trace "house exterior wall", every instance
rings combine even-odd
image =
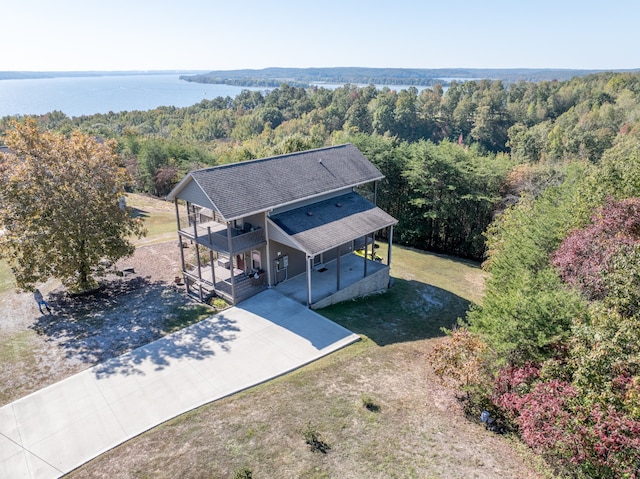
[[[303,252],[283,244],[276,241],[271,241],[267,247],[270,248],[270,253],[271,263],[269,266],[271,270],[273,285],[283,282],[285,279],[285,271],[276,272],[274,264],[275,260],[279,257],[278,252],[281,256],[288,255],[288,266],[286,274],[286,278],[291,278],[306,271],[306,254]]]
[[[256,214],[247,216],[243,218],[243,223],[248,223],[252,225],[254,227],[259,227],[264,228],[265,224],[264,214],[262,213],[258,213]]]
[[[180,192],[178,198],[186,201],[193,204],[207,208],[213,209],[214,207],[209,199],[200,187],[194,181],[190,181]]]
[[[319,309],[344,301],[384,291],[388,289],[389,281],[389,267],[384,268],[367,276],[358,282],[344,288],[331,295],[316,302],[311,305],[311,309]]]

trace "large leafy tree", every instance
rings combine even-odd
[[[14,122],[4,141],[13,152],[0,156],[0,257],[7,260],[13,270],[18,288],[31,289],[37,282],[56,277],[73,290],[85,290],[95,285],[95,277],[104,271],[105,260],[112,262],[134,253],[134,247],[128,238],[143,235],[144,230],[140,220],[131,217],[130,212],[118,203],[129,178],[115,150],[115,142],[105,142],[75,131],[68,137],[40,130],[34,121]]]
[[[516,205],[507,209],[490,227],[487,234],[488,258],[485,267],[491,272],[482,306],[475,307],[467,316],[471,331],[481,335],[503,359],[516,363],[544,360],[553,355],[555,347],[570,336],[572,320],[582,312],[584,307],[578,295],[564,288],[561,278],[551,263],[550,258],[572,227],[580,225],[582,218],[575,214],[574,200],[576,187],[583,170],[579,168],[568,171],[568,177],[561,186],[547,188],[538,198],[525,197]]]

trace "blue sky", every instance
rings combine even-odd
[[[620,0],[613,2],[585,0],[459,0],[455,1],[407,0],[326,0],[322,1],[236,0],[5,0],[0,10],[2,21],[2,53],[0,57],[0,71],[23,70],[116,70],[197,69],[202,70],[276,67],[323,67],[346,66],[422,68],[542,68],[627,69],[640,68],[640,0]]]

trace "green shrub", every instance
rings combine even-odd
[[[380,412],[381,408],[379,404],[372,397],[367,394],[363,394],[361,398],[363,407],[369,411],[372,412]]]
[[[242,467],[242,468],[235,470],[233,474],[232,479],[252,479],[252,471],[250,468],[246,467]]]
[[[310,448],[314,452],[320,452],[325,454],[332,448],[327,443],[322,440],[319,432],[309,423],[304,433],[305,442]]]

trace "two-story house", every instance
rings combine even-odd
[[[341,145],[202,169],[188,173],[166,198],[175,202],[183,276],[188,293],[203,301],[216,294],[235,304],[269,287],[274,287],[314,308],[383,290],[388,287],[393,227],[398,221],[375,205],[376,184],[384,177],[366,157],[352,144]],[[375,238],[383,229],[389,244],[387,258],[382,261],[375,254]]]

